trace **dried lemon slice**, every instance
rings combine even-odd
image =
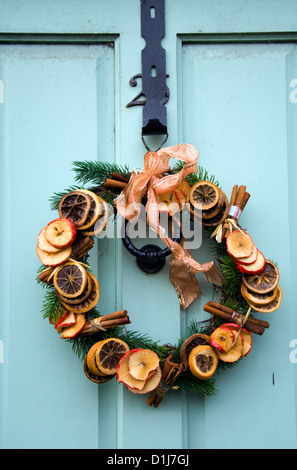
[[[64,195],[60,200],[58,209],[60,217],[66,218],[72,221],[76,228],[82,225],[86,222],[89,212],[91,208],[91,201],[90,197],[86,194],[79,190],[75,190]]]
[[[190,370],[195,377],[199,379],[204,380],[208,379],[213,376],[217,368],[218,364],[218,357],[216,351],[209,345],[201,345],[196,347],[190,352],[189,359],[189,366]]]
[[[102,211],[101,201],[97,195],[93,192],[89,190],[82,189],[79,191],[90,197],[91,202],[91,206],[84,224],[77,227],[80,230],[84,230],[88,229],[93,226],[100,216]]]
[[[61,302],[64,307],[69,311],[76,313],[85,313],[89,311],[96,306],[99,300],[100,296],[100,290],[99,283],[95,276],[89,272],[88,275],[91,277],[92,281],[92,289],[91,293],[86,299],[81,302],[77,304],[70,304],[66,302],[62,301]]]
[[[250,290],[256,293],[263,294],[271,291],[278,285],[279,279],[279,273],[278,269],[274,263],[267,259],[264,268],[264,270],[257,274],[253,275],[243,275],[242,280],[246,287]]]
[[[213,207],[218,203],[220,196],[219,188],[214,184],[210,182],[206,181],[199,181],[192,186],[189,195],[189,200],[191,204],[195,207],[200,208],[203,212],[203,210],[207,210]]]
[[[89,369],[94,373],[98,375],[111,375],[116,373],[117,367],[120,360],[129,350],[129,346],[123,341],[117,338],[107,338],[96,343],[92,346],[87,355],[87,364]]]
[[[73,298],[78,296],[82,294],[86,286],[87,282],[87,273],[85,269],[81,264],[69,261],[56,270],[54,275],[53,282],[57,292],[64,296],[69,298]]]

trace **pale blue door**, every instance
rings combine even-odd
[[[297,327],[294,294],[296,255],[296,154],[297,12],[296,1],[281,1],[166,1],[166,35],[162,43],[166,50],[168,82],[170,97],[168,104],[168,145],[189,142],[200,152],[199,164],[216,176],[229,197],[233,184],[245,184],[252,195],[242,220],[267,257],[278,262],[283,298],[281,308],[269,316],[270,327],[263,336],[255,337],[251,354],[236,367],[219,374],[216,379],[217,395],[208,398],[178,390],[169,392],[158,409],[147,406],[143,395],[135,396],[114,380],[99,387],[85,377],[81,361],[73,353],[68,343],[61,340],[41,315],[43,290],[36,282],[36,237],[41,227],[53,218],[48,197],[74,184],[73,160],[94,160],[114,162],[142,169],[145,149],[141,140],[141,107],[127,108],[126,104],[141,90],[129,87],[129,79],[141,71],[141,50],[145,44],[140,34],[140,1],[134,0],[42,1],[0,0],[0,105],[1,211],[0,438],[1,448],[199,449],[222,448],[296,448],[296,361]],[[181,311],[176,293],[169,279],[168,261],[160,273],[148,276],[140,271],[119,239],[99,240],[89,260],[99,280],[101,292],[99,309],[104,314],[124,308],[128,310],[133,329],[149,335],[161,344],[176,344],[193,319],[200,321],[208,317],[202,306],[212,297],[212,288],[199,276],[203,294],[186,312]],[[200,262],[210,260],[205,245],[192,254]]]

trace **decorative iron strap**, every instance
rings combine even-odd
[[[142,78],[142,90],[126,107],[139,105],[143,105],[143,114],[142,135],[167,135],[167,111],[165,105],[169,98],[169,90],[166,84],[166,56],[164,48],[161,45],[161,41],[165,34],[165,0],[141,0],[141,34],[147,43],[142,51],[142,73],[133,76],[130,82],[130,86],[136,86],[136,78]],[[140,96],[145,98],[139,101]]]

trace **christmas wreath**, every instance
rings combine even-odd
[[[253,334],[262,335],[269,326],[268,322],[253,317],[256,312],[273,312],[279,307],[282,298],[277,265],[266,257],[254,243],[250,234],[239,225],[239,219],[250,197],[244,185],[234,185],[229,199],[213,176],[198,165],[198,152],[191,144],[183,144],[172,147],[163,148],[156,152],[148,151],[144,157],[144,168],[140,171],[108,162],[89,161],[73,162],[76,184],[50,197],[51,208],[59,215],[42,228],[37,238],[37,254],[41,263],[36,279],[45,289],[41,313],[63,339],[71,343],[73,351],[83,362],[84,372],[88,379],[97,384],[103,384],[115,378],[135,394],[147,394],[147,404],[157,407],[169,390],[178,388],[208,396],[216,394],[215,375],[219,370],[239,363],[251,351]],[[179,338],[176,345],[161,345],[146,334],[126,329],[131,322],[125,309],[103,315],[99,312],[100,285],[88,264],[89,252],[94,245],[96,237],[104,231],[109,220],[121,218],[126,221],[138,220],[141,207],[145,207],[146,221],[170,250],[170,279],[177,292],[181,308],[186,309],[199,295],[199,284],[195,274],[203,273],[207,281],[213,284],[214,298],[204,305],[204,310],[211,315],[207,321],[192,321],[185,337]],[[179,215],[184,209],[188,212],[191,222],[197,224],[214,248],[215,260],[201,265],[193,257],[187,245]],[[178,243],[160,223],[160,214],[166,212],[170,221],[177,220],[182,236]],[[172,158],[178,161],[171,169],[168,161]]]

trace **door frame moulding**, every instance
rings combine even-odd
[[[297,31],[295,32],[248,32],[236,33],[238,32],[230,33],[204,33],[182,34],[177,34],[177,38],[182,44],[191,43],[213,44],[244,43],[297,43]]]
[[[50,33],[0,33],[0,44],[74,44],[78,44],[87,45],[103,43],[107,44],[113,47],[115,41],[119,36],[119,34],[111,34],[89,33]]]

